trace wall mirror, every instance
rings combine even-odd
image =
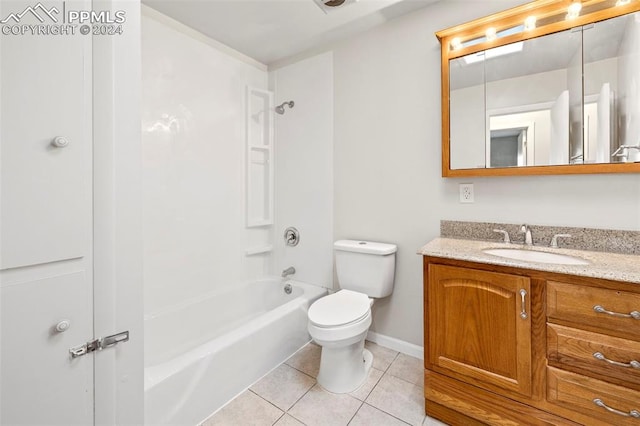
[[[436,33],[442,44],[442,88],[443,144],[442,172],[445,177],[474,176],[640,172],[640,0],[595,0],[582,2],[541,0]]]

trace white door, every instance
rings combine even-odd
[[[7,34],[4,30],[0,36],[0,375],[0,425],[88,425],[94,422],[93,355],[71,359],[69,348],[82,344],[93,337],[92,181],[92,36],[77,35]],[[91,10],[91,1],[47,1],[39,2],[1,0],[0,17],[5,27],[24,28],[26,24],[46,26],[58,23],[64,7]],[[59,136],[64,137],[56,147],[52,142]]]
[[[554,103],[551,109],[551,122],[550,145],[550,165],[558,165],[569,164],[569,92],[564,90]]]

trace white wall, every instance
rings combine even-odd
[[[275,158],[276,220],[274,245],[276,254],[275,269],[277,273],[290,266],[296,267],[295,278],[313,284],[326,287],[332,287],[333,255],[332,250],[333,232],[333,53],[325,53],[277,70],[270,73],[270,83],[275,93],[276,105],[292,100],[296,103],[293,109],[285,108],[285,115],[276,115],[276,139]],[[288,226],[294,226],[300,231],[301,237],[299,245],[294,247],[285,246],[282,236]]]
[[[190,30],[147,9],[142,21],[142,120],[145,314],[150,314],[180,303],[263,275],[270,270],[269,255],[245,257],[245,249],[267,242],[271,234],[268,228],[246,229],[244,213],[245,91],[247,85],[267,89],[267,74],[264,67],[215,47],[215,42],[192,36]]]
[[[335,238],[359,238],[398,243],[396,286],[392,296],[374,305],[373,331],[416,344],[422,344],[423,329],[422,306],[422,259],[415,254],[417,249],[439,234],[439,221],[443,219],[580,226],[640,230],[640,179],[635,175],[556,176],[459,179],[441,179],[440,45],[434,35],[435,31],[517,5],[518,1],[474,2],[446,1],[395,20],[343,43],[334,49],[334,77],[335,81],[334,148]],[[475,204],[458,204],[458,185],[461,181],[475,183]]]

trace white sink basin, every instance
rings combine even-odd
[[[487,249],[483,250],[484,253],[511,259],[525,261],[551,264],[574,265],[586,265],[590,263],[588,261],[575,257],[561,254],[539,251],[528,249],[506,248],[497,248],[493,249]]]

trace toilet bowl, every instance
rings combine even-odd
[[[309,309],[308,315],[309,319],[308,330],[314,341],[322,347],[320,368],[317,381],[326,390],[336,393],[346,393],[355,390],[365,381],[372,363],[373,357],[371,353],[364,348],[364,341],[372,321],[370,307],[373,301],[364,294],[348,290],[341,290],[333,294],[322,298],[315,302]]]
[[[322,347],[320,366],[317,381],[324,389],[334,393],[347,393],[355,390],[365,382],[374,357],[363,345],[372,319],[371,307],[375,298],[387,297],[392,293],[394,279],[396,245],[355,240],[341,240],[334,243],[336,266],[339,284],[342,289],[333,294],[323,297],[312,304],[308,311],[308,331],[315,342]]]

